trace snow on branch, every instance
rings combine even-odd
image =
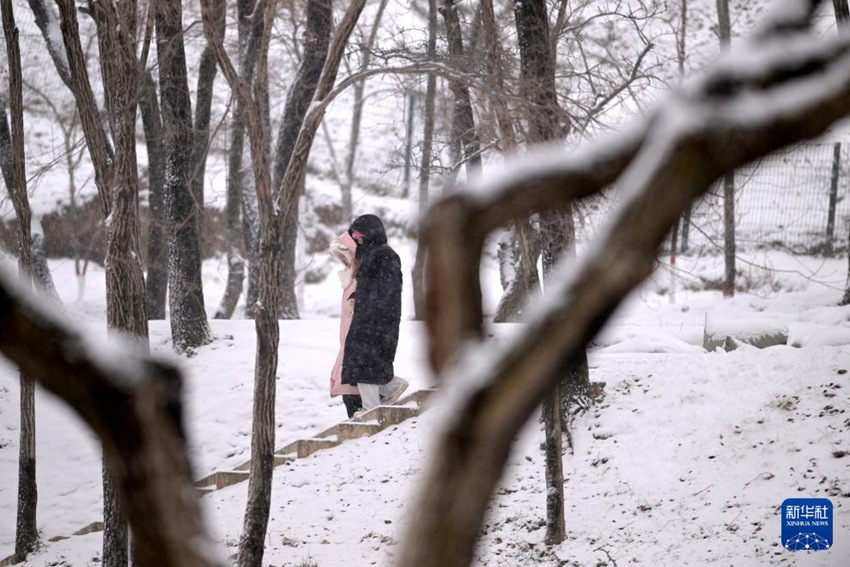
[[[139,353],[129,341],[126,345],[116,337],[107,344],[90,340],[60,315],[50,313],[54,306],[23,290],[10,274],[0,271],[0,351],[45,388],[68,403],[102,440],[104,452],[120,486],[139,553],[138,564],[148,566],[211,566],[224,564],[214,553],[216,546],[210,538],[202,521],[197,492],[194,488],[183,422],[181,398],[182,381],[177,368]]]
[[[681,213],[721,175],[780,147],[821,134],[832,124],[850,114],[850,39],[825,38],[800,30],[799,21],[787,17],[742,51],[727,55],[699,79],[679,89],[637,129],[613,141],[604,141],[577,155],[558,157],[553,149],[525,154],[525,164],[489,185],[461,190],[435,205],[424,220],[422,237],[428,249],[427,321],[431,364],[442,375],[443,393],[438,408],[442,430],[424,478],[416,519],[412,522],[397,564],[411,567],[468,565],[488,503],[517,432],[560,378],[557,370],[577,357],[627,295],[652,272],[660,245]],[[482,316],[479,270],[484,237],[501,223],[569,204],[575,198],[591,195],[615,180],[628,197],[578,268],[554,275],[544,298],[529,313],[527,325],[500,349],[480,344]]]

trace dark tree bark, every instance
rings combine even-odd
[[[492,0],[481,0],[481,23],[488,82],[491,86],[490,93],[490,100],[499,130],[501,146],[504,152],[510,153],[516,150],[517,145],[516,136],[506,99],[503,64],[502,59],[502,43],[498,35],[495,20],[495,15]]]
[[[51,6],[47,0],[29,0],[29,5],[32,11],[36,24],[45,40],[47,50],[62,81],[69,89],[73,90],[73,82],[70,70],[64,49],[62,44],[58,42],[52,32],[59,24],[57,17]]]
[[[273,182],[275,187],[280,187],[286,174],[307,110],[313,99],[327,57],[333,23],[331,0],[309,0],[306,7],[307,15],[304,37],[303,56],[298,72],[288,94],[278,136],[275,156]],[[282,220],[283,239],[281,243],[282,270],[281,293],[281,308],[277,316],[284,319],[299,319],[295,285],[296,273],[295,254],[299,220],[297,203],[302,188],[300,183],[291,187],[288,192],[282,195],[284,202],[290,203]]]
[[[472,178],[481,173],[480,141],[475,125],[469,85],[461,79],[451,78],[448,83],[454,99],[454,105],[452,123],[452,134],[455,144],[461,148],[462,158],[466,164],[467,177]],[[463,38],[455,0],[442,0],[440,10],[445,22],[449,53],[453,66],[462,72],[466,71],[467,67],[463,43]]]
[[[211,136],[210,131],[214,84],[217,73],[217,66],[213,49],[208,44],[202,52],[199,65],[194,126],[194,142],[192,161],[192,195],[198,208],[199,222],[199,237],[203,235],[205,222],[203,205],[205,201],[204,194],[204,180]],[[241,292],[244,264],[231,267],[229,263],[229,273],[239,271],[238,290],[236,297],[236,303]],[[220,10],[221,15],[217,23],[219,37],[223,37],[224,31],[224,11]],[[234,304],[231,313],[236,309]]]
[[[270,509],[275,429],[276,376],[278,361],[279,327],[277,317],[281,276],[279,211],[273,197],[271,181],[271,138],[267,107],[268,99],[268,48],[275,1],[259,0],[254,9],[250,42],[256,47],[256,65],[250,82],[241,77],[228,57],[217,33],[217,24],[223,4],[212,0],[201,0],[205,34],[224,76],[241,104],[249,137],[252,167],[255,179],[261,224],[259,300],[254,309],[257,345],[254,385],[251,456],[247,502],[237,560],[239,567],[261,567]],[[248,52],[253,49],[249,43]]]
[[[211,336],[205,310],[201,272],[200,223],[203,194],[196,188],[203,185],[202,163],[205,159],[209,122],[209,88],[205,94],[199,92],[199,113],[206,124],[199,124],[199,131],[193,132],[191,101],[189,92],[182,27],[182,4],[178,2],[156,2],[156,29],[165,158],[165,175],[164,198],[169,231],[169,303],[173,348],[179,353],[211,342]]]
[[[246,110],[242,98],[237,96],[231,122],[230,143],[228,150],[228,166],[226,216],[228,243],[228,276],[226,289],[215,318],[230,318],[235,310],[244,285],[244,273],[243,248],[248,260],[248,281],[245,311],[246,317],[253,317],[254,307],[258,297],[259,283],[259,219],[257,209],[256,190],[250,166],[246,168],[243,161],[245,156]],[[237,0],[238,39],[238,67],[241,81],[248,85],[253,83],[261,37],[263,30],[261,18],[253,18],[255,0]],[[223,0],[214,0],[211,5],[210,32],[220,38],[224,7]],[[246,186],[248,179],[252,184]]]
[[[139,101],[148,157],[148,196],[149,216],[146,291],[146,305],[149,319],[165,319],[168,278],[168,262],[165,206],[163,202],[164,184],[164,155],[161,112],[155,84],[149,71],[142,76],[141,96]]]
[[[836,18],[836,22],[838,25],[840,27],[850,21],[850,7],[848,7],[848,0],[833,0],[833,5]]]
[[[564,481],[561,450],[562,442],[562,422],[559,404],[562,395],[557,391],[561,388],[556,385],[554,395],[547,396],[542,403],[542,418],[545,425],[545,473],[547,490],[546,495],[546,532],[544,540],[547,545],[558,545],[565,539],[565,530],[563,486]]]
[[[558,104],[555,92],[554,61],[549,34],[548,19],[545,2],[533,0],[528,2],[515,2],[514,10],[520,55],[521,71],[521,93],[525,104],[524,109],[527,124],[526,139],[528,144],[542,143],[562,137],[568,132],[568,125]],[[497,309],[496,321],[517,321],[521,319],[523,308],[539,289],[539,278],[537,274],[537,260],[542,252],[552,259],[556,255],[549,247],[558,245],[561,239],[575,238],[567,232],[572,223],[565,217],[571,214],[571,209],[558,212],[548,212],[541,217],[540,227],[532,227],[526,222],[518,222],[515,227],[518,251],[514,270],[516,278],[507,289]]]
[[[433,144],[436,92],[436,73],[428,73],[423,114],[423,130],[422,149],[419,172],[418,207],[418,217],[420,221],[424,218],[429,200],[429,190]],[[417,239],[417,247],[412,275],[412,279],[414,303],[414,319],[419,320],[425,320],[425,283],[424,279],[425,251],[421,239]],[[428,31],[427,54],[428,59],[432,61],[436,59],[437,23],[437,0],[428,0]]]
[[[509,281],[496,309],[493,322],[515,322],[522,321],[527,303],[540,292],[540,281],[536,266],[541,250],[541,239],[538,231],[533,229],[529,220],[521,220],[514,223],[512,227],[513,235],[508,237],[514,242],[507,243],[511,250],[510,258],[505,260],[513,262],[513,279]]]
[[[569,132],[570,122],[558,103],[555,86],[555,56],[549,36],[548,21],[545,1],[533,0],[515,4],[515,12],[521,57],[522,98],[529,104],[526,108],[527,124],[527,139],[529,143],[542,143],[564,138]],[[548,280],[557,262],[576,253],[576,235],[572,204],[562,209],[552,209],[541,214],[539,223],[542,242],[542,264],[544,281]],[[562,397],[560,401],[564,430],[568,427],[569,407],[571,400],[586,404],[589,379],[586,352],[574,368],[565,368],[562,377],[563,382],[559,392]],[[538,256],[534,255],[534,265]]]
[[[26,183],[21,59],[18,30],[12,6],[11,0],[0,0],[0,10],[8,60],[11,125],[11,132],[6,124],[5,105],[0,105],[3,112],[0,127],[0,165],[16,215],[19,275],[26,288],[32,289],[33,262],[31,240],[31,210],[28,199]],[[38,540],[37,515],[38,494],[36,476],[36,438],[34,381],[23,370],[20,374],[20,421],[18,489],[14,561],[22,561],[34,550]]]
[[[80,42],[75,3],[70,0],[56,0],[60,10],[62,35],[74,85],[73,89],[89,151],[95,170],[95,180],[105,218],[109,218],[106,255],[107,323],[111,333],[119,332],[135,338],[143,349],[147,349],[148,341],[145,286],[140,260],[140,238],[138,224],[138,177],[135,148],[135,119],[139,93],[139,66],[135,53],[135,33],[136,17],[134,6],[122,5],[121,14],[115,4],[103,2],[91,3],[91,14],[97,26],[100,53],[110,54],[100,60],[108,118],[114,144],[114,163],[105,133],[101,128]],[[127,545],[126,528],[120,503],[111,496],[112,473],[107,466],[104,470],[104,537],[103,560],[106,567],[124,567],[127,562]]]

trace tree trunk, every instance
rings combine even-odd
[[[228,171],[225,213],[227,244],[228,276],[225,291],[215,315],[216,319],[228,319],[233,316],[244,287],[245,267],[242,250],[246,250],[249,256],[249,265],[253,266],[252,273],[256,273],[258,268],[255,240],[251,238],[252,230],[247,226],[243,237],[241,214],[245,189],[245,168],[243,168],[245,127],[245,113],[241,99],[237,96],[231,120],[230,135],[230,144],[228,150]],[[246,17],[253,9],[253,0],[240,0],[237,4],[239,50],[238,58],[241,76],[253,77],[253,62],[246,59],[247,38],[250,30]],[[223,4],[217,0],[214,12],[215,19],[211,23],[212,33],[221,38],[221,18],[224,14]],[[249,300],[246,304],[246,314],[251,314],[253,303]],[[245,218],[246,225],[250,222],[256,223],[256,217]],[[255,290],[257,286],[252,286],[251,291]],[[252,292],[253,300],[257,296]]]
[[[850,21],[850,7],[848,7],[848,0],[833,0],[833,5],[836,18],[836,22],[839,28],[843,25]]]
[[[502,149],[505,153],[511,153],[515,151],[517,146],[515,131],[509,115],[509,109],[506,101],[504,81],[504,73],[501,53],[502,49],[502,43],[498,37],[492,0],[481,0],[481,21],[488,81],[491,86],[490,98],[499,130]]]
[[[198,164],[204,160],[209,118],[208,108],[199,107],[199,114],[206,114],[206,125],[200,124],[199,132],[193,133],[191,101],[189,93],[182,28],[182,4],[178,2],[156,2],[156,31],[159,68],[165,156],[165,202],[169,233],[169,303],[173,347],[179,354],[212,341],[205,310],[201,273],[200,216],[202,197],[193,191],[193,176],[198,176],[201,188],[204,181]],[[199,156],[198,144],[203,145]]]
[[[562,458],[562,423],[559,403],[561,396],[558,391],[560,387],[556,385],[554,395],[547,396],[542,403],[542,415],[545,431],[545,473],[547,490],[546,503],[546,525],[545,544],[550,545],[557,545],[565,540],[565,529],[563,487],[564,482]]]
[[[403,163],[402,197],[406,199],[410,197],[410,183],[413,146],[413,130],[415,114],[416,94],[412,89],[407,94],[405,140],[405,147]]]
[[[8,60],[11,132],[6,124],[5,105],[0,105],[3,112],[0,123],[0,166],[14,207],[17,223],[17,235],[19,276],[28,289],[32,289],[32,275],[33,265],[31,239],[31,210],[28,199],[26,183],[21,59],[18,30],[10,0],[0,0],[0,10]],[[37,516],[36,443],[35,402],[34,382],[25,372],[20,371],[20,421],[18,489],[15,546],[15,562],[24,561],[30,552],[34,550],[38,540]]]
[[[119,494],[119,490],[111,462],[104,453],[102,460],[103,477],[102,482],[103,510],[103,558],[102,563],[104,567],[123,567],[129,564],[129,534],[127,524],[127,518],[124,507],[124,503]]]
[[[288,169],[297,138],[304,122],[304,118],[316,91],[327,56],[332,28],[332,8],[330,0],[310,0],[307,5],[307,17],[304,39],[303,58],[294,82],[287,97],[276,147],[274,169],[274,188],[281,185]],[[283,224],[282,258],[281,311],[276,316],[285,319],[299,319],[295,287],[296,272],[295,253],[299,222],[297,202],[301,188],[299,183],[282,196],[285,202],[290,203],[282,220]]]
[[[259,0],[253,10],[250,34],[245,56],[240,64],[243,69],[250,58],[257,63],[249,68],[253,80],[246,80],[246,74],[237,72],[225,51],[216,24],[224,4],[213,0],[202,0],[201,4],[205,34],[225,78],[234,92],[243,111],[250,144],[252,168],[256,185],[260,224],[259,263],[260,274],[259,300],[254,307],[257,345],[254,385],[251,455],[247,502],[237,560],[239,567],[261,567],[270,509],[275,429],[275,405],[278,358],[279,326],[276,314],[279,309],[281,272],[280,249],[280,210],[274,202],[271,183],[271,138],[268,117],[268,52],[275,2],[268,0]]]
[[[558,103],[555,88],[555,57],[550,39],[546,0],[526,0],[515,4],[515,16],[521,60],[521,91],[527,104],[527,141],[532,144],[561,139],[569,132],[569,123]],[[546,421],[547,483],[547,544],[560,543],[565,537],[563,510],[562,432],[567,424],[568,411],[566,401],[579,391],[586,390],[589,381],[586,352],[573,360],[576,365],[559,368],[561,386],[553,389],[544,403],[552,406],[552,410],[545,409],[543,414]],[[543,282],[550,283],[556,263],[575,251],[575,229],[572,206],[550,210],[540,214],[539,225],[543,241],[542,254]],[[522,269],[537,269],[523,262]]]
[[[518,221],[513,224],[514,242],[508,244],[513,252],[509,255],[513,262],[512,279],[507,282],[507,286],[497,306],[493,321],[497,323],[502,322],[518,322],[523,320],[524,310],[529,301],[540,292],[539,277],[536,264],[541,252],[541,243],[539,233],[532,228],[529,221]]]
[[[511,230],[507,231],[500,245],[499,261],[501,282],[504,293],[497,307],[493,322],[520,320],[523,304],[530,291],[538,286],[536,270],[536,254],[530,253],[531,248],[529,244],[530,228],[526,223],[515,223]],[[488,80],[490,87],[490,100],[499,130],[501,144],[503,152],[512,153],[516,151],[517,143],[514,127],[511,121],[505,95],[504,74],[501,53],[501,42],[498,36],[492,0],[481,0],[481,21]]]
[[[148,196],[149,216],[146,291],[146,305],[149,319],[165,319],[168,278],[168,266],[165,206],[163,202],[164,183],[162,119],[155,84],[149,71],[142,76],[141,96],[139,101],[148,157]]]
[[[62,33],[75,87],[74,92],[95,171],[95,179],[105,216],[109,218],[106,256],[107,324],[111,334],[118,332],[125,336],[134,337],[142,349],[148,349],[145,285],[140,261],[140,237],[138,223],[138,175],[135,148],[136,109],[139,95],[139,68],[135,53],[135,34],[136,14],[132,6],[121,11],[112,3],[92,3],[92,16],[96,24],[100,53],[110,55],[100,59],[107,113],[115,148],[113,164],[110,158],[106,138],[100,127],[80,42],[74,1],[61,0]],[[111,567],[124,567],[127,550],[126,530],[120,525],[123,513],[119,508],[109,509],[114,503],[105,499],[103,562]],[[109,493],[110,471],[104,468],[104,490]],[[116,525],[106,525],[107,520],[114,520]]]
[[[62,302],[56,289],[48,263],[44,243],[44,238],[42,234],[33,231],[31,240],[32,244],[32,259],[33,265],[32,272],[34,285],[47,297],[54,301],[56,306],[61,306]]]
[[[248,259],[248,281],[246,299],[245,315],[252,319],[259,294],[260,264],[260,223],[257,199],[257,188],[252,167],[243,166],[243,161],[247,153],[244,143],[247,116],[242,97],[237,97],[236,106],[233,119],[231,144],[228,155],[230,175],[228,179],[228,199],[238,196],[238,206],[242,215],[241,228],[229,229],[230,233],[241,233],[245,251]],[[256,0],[237,0],[239,54],[239,73],[241,81],[246,85],[250,85],[254,80],[262,37],[264,30],[262,18],[254,17]],[[224,11],[224,5],[221,0],[214,0],[215,11]],[[221,15],[216,15],[217,20],[212,23],[212,30],[219,34],[218,28]],[[239,276],[237,272],[228,276],[228,281],[236,282]],[[229,259],[228,265],[238,267],[239,261]],[[235,289],[230,287],[225,294],[234,294]],[[230,246],[236,246],[235,239]],[[231,212],[229,218],[235,214]]]
[[[454,98],[454,106],[452,122],[452,131],[455,138],[454,143],[460,146],[463,160],[466,164],[466,171],[468,180],[481,174],[480,140],[475,125],[469,86],[464,82],[453,77],[449,82],[450,89]],[[465,59],[462,33],[455,0],[442,0],[440,11],[446,23],[446,32],[450,59],[454,67],[462,72],[466,70],[467,66]]]
[[[424,109],[423,114],[423,128],[422,151],[419,170],[418,211],[418,219],[420,223],[424,217],[429,203],[429,188],[432,156],[436,92],[436,74],[428,73],[427,78]],[[425,250],[421,241],[418,237],[414,266],[412,272],[412,279],[414,303],[414,319],[419,320],[424,320],[426,313],[424,270],[426,258]],[[437,0],[428,0],[428,29],[427,56],[429,60],[434,60],[436,56],[437,16]]]
[[[723,176],[724,224],[724,260],[725,272],[723,294],[724,297],[733,297],[735,293],[736,255],[735,220],[735,182],[734,171]]]

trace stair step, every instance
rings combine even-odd
[[[371,423],[349,422],[339,424],[338,429],[338,436],[340,441],[351,440],[367,436],[370,436],[384,429],[386,427],[379,423]]]
[[[384,428],[401,423],[406,420],[419,415],[422,411],[420,407],[402,406],[394,406],[378,406],[358,417],[352,419],[347,423],[364,423],[376,420]]]
[[[304,458],[318,451],[334,447],[345,441],[373,435],[388,427],[402,423],[406,420],[417,416],[428,407],[435,389],[422,389],[405,396],[395,404],[386,406],[379,406],[361,416],[333,426],[319,433],[314,438],[295,440],[274,452],[274,468],[288,463],[297,458]],[[195,482],[195,486],[198,490],[201,496],[249,479],[250,460],[229,471],[217,471]],[[81,535],[103,530],[103,523],[97,520],[72,534]],[[0,561],[0,567],[10,565],[14,555]],[[59,535],[48,541],[60,541],[69,537]]]
[[[288,463],[293,461],[295,457],[291,455],[287,455],[276,453],[275,452],[273,460],[273,467],[277,467]],[[237,466],[234,470],[239,471],[250,471],[251,461],[249,460]]]
[[[200,480],[195,483],[196,488],[202,489],[205,493],[213,490],[217,490],[237,483],[247,479],[249,473],[245,471],[237,470],[231,471],[217,471]]]
[[[340,444],[340,440],[337,438],[312,438],[310,439],[302,439],[297,442],[296,454],[298,458],[304,458],[320,450],[334,447]]]
[[[426,409],[433,395],[438,390],[430,388],[426,388],[415,391],[399,400],[396,405],[405,406],[411,403],[415,403],[422,409]]]

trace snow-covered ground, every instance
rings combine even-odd
[[[703,279],[716,279],[723,269],[718,258],[679,258],[675,300],[657,290],[670,288],[669,270],[663,266],[628,302],[594,344],[590,354],[591,378],[606,383],[604,400],[575,420],[572,449],[564,455],[567,540],[557,547],[544,546],[545,490],[540,425],[533,419],[517,442],[490,512],[478,552],[477,565],[506,565],[801,565],[845,567],[850,559],[850,362],[850,307],[837,307],[846,277],[846,261],[791,257],[778,253],[763,253],[743,268],[758,287],[724,301],[716,291],[686,291]],[[314,566],[390,565],[407,520],[416,514],[414,499],[417,475],[430,450],[437,412],[429,412],[369,438],[352,441],[276,469],[265,565]],[[198,478],[248,460],[255,331],[250,320],[211,321],[216,341],[179,362],[186,372],[187,420]],[[327,380],[337,350],[337,286],[330,277],[325,283],[307,287],[304,320],[282,322],[277,411],[277,446],[315,433],[346,417],[340,402],[327,396]],[[100,518],[100,455],[91,433],[60,403],[40,391],[38,399],[39,526],[43,540],[70,533]],[[4,364],[0,378],[0,560],[13,552],[18,442],[17,371]],[[780,545],[780,505],[791,497],[829,497],[835,508],[834,547],[826,552],[789,552]],[[51,265],[69,315],[94,333],[105,336],[102,271],[92,268],[83,301],[77,304],[72,261],[52,261]],[[701,347],[706,322],[740,328],[768,323],[787,327],[790,346],[707,352]],[[246,482],[203,496],[205,510],[225,553],[235,553],[245,504]],[[95,533],[46,544],[23,565],[97,565],[102,535]],[[418,389],[429,385],[421,323],[405,320],[396,367]],[[206,263],[207,301],[211,311],[219,299],[222,280],[217,262]],[[172,357],[167,322],[151,323],[152,349],[159,355]],[[400,242],[396,245],[408,261],[414,249]]]

